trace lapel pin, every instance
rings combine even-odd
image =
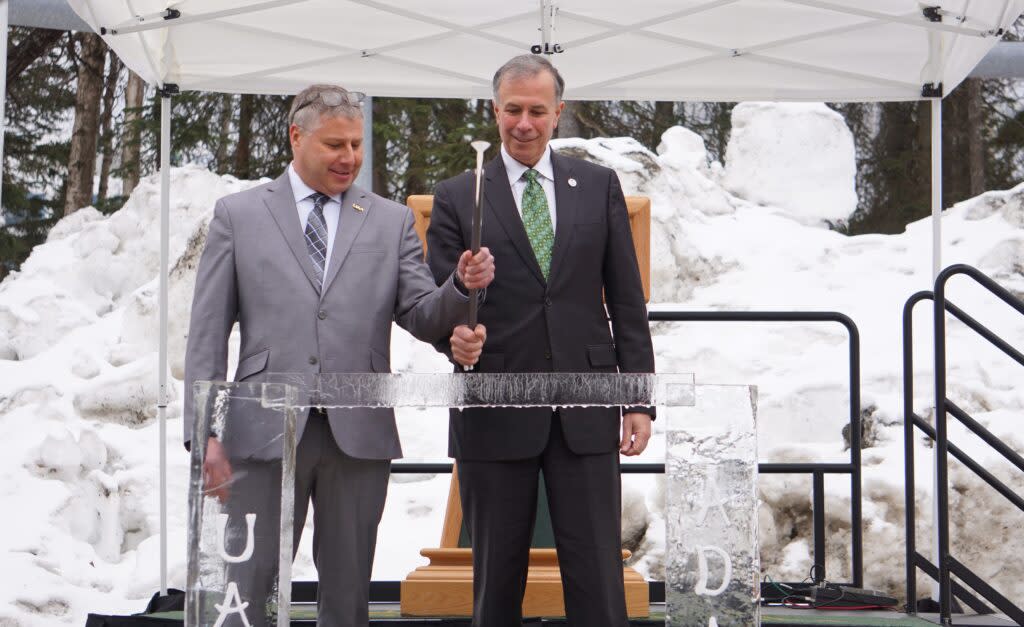
[[[359,204],[353,203],[353,205],[352,205],[354,209],[360,212],[362,212],[365,210],[364,207],[360,206]]]
[[[571,187],[575,187],[577,186],[577,182],[575,178],[569,178],[568,181],[568,185]]]

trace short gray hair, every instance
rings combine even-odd
[[[554,78],[556,102],[561,102],[565,83],[557,68],[545,57],[533,54],[524,54],[512,58],[499,68],[492,79],[493,100],[497,103],[499,88],[502,82],[507,78],[511,79],[532,77],[542,72],[548,72]]]
[[[293,99],[289,114],[289,124],[298,126],[307,130],[316,129],[322,117],[343,117],[351,119],[363,118],[363,113],[360,104],[365,96],[359,92],[351,92],[340,86],[328,84],[314,84],[300,91]],[[334,101],[338,104],[327,104]]]

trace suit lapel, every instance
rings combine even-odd
[[[569,179],[573,177],[573,170],[571,162],[553,151],[551,155],[553,176],[555,180],[556,230],[553,245],[549,282],[553,282],[555,275],[564,264],[564,260],[575,230],[575,226],[578,210],[578,195],[577,188],[568,184]]]
[[[360,187],[353,185],[343,194],[341,210],[338,220],[337,232],[326,276],[324,282],[324,293],[326,293],[332,282],[338,274],[371,209],[372,198]]]
[[[267,188],[266,205],[294,256],[314,289],[319,293],[320,287],[306,244],[287,172],[285,172]]]
[[[507,172],[500,154],[485,166],[485,177],[484,198],[492,213],[508,235],[523,261],[541,284],[546,284],[518,210],[509,184]]]

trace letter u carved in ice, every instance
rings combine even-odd
[[[245,548],[242,553],[236,556],[231,555],[227,552],[225,541],[226,529],[229,517],[226,513],[217,515],[218,522],[217,529],[217,543],[219,556],[225,563],[241,563],[247,561],[252,557],[254,550],[254,529],[257,516],[255,513],[247,513],[245,517],[246,521],[247,531]]]

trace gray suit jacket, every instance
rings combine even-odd
[[[392,320],[421,340],[434,343],[448,336],[455,325],[466,322],[469,300],[458,293],[450,278],[438,287],[424,261],[411,210],[353,185],[344,195],[335,243],[322,290],[318,290],[287,173],[272,182],[218,200],[198,270],[185,361],[184,437],[187,443],[192,439],[196,408],[192,390],[196,380],[225,380],[229,337],[234,322],[240,324],[241,346],[235,381],[265,381],[269,373],[299,373],[309,376],[319,373],[373,372],[388,373]],[[368,459],[394,459],[402,455],[392,409],[328,409],[331,428],[339,447],[350,456]],[[231,448],[233,456],[263,457],[266,439],[236,429]],[[308,416],[299,411],[297,429],[299,439]]]

